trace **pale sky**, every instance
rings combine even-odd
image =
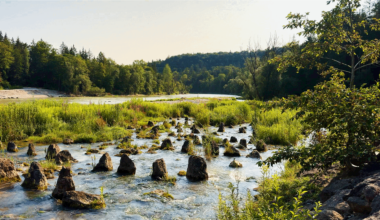
[[[283,30],[283,25],[287,24],[286,15],[291,12],[296,13],[310,12],[310,19],[319,19],[323,10],[330,10],[331,6],[326,6],[326,0],[202,0],[180,0],[172,1],[150,0],[96,1],[92,0],[84,1],[79,0],[71,1],[56,0],[44,1],[34,1],[0,0],[0,31],[28,43],[42,39],[51,44],[54,48],[58,48],[62,42],[69,46],[74,44],[77,49],[90,49],[96,57],[100,51],[120,64],[130,64],[135,60],[142,59],[146,61],[164,59],[168,57],[185,53],[230,52],[239,51],[246,48],[249,41],[259,41],[265,48],[265,43],[270,35],[276,33],[284,43],[289,42],[298,31]]]

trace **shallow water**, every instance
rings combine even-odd
[[[192,98],[239,98],[241,97],[236,95],[216,94],[180,94],[178,95],[155,95],[149,96],[145,95],[133,96],[108,97],[74,97],[52,98],[39,98],[43,99],[64,100],[70,103],[91,104],[117,104],[125,102],[130,100],[134,98],[138,98],[147,101],[151,101],[163,99],[170,99],[185,98],[185,99]],[[0,104],[5,104],[15,102],[22,102],[34,99],[0,99]]]
[[[85,155],[86,148],[81,148],[81,144],[65,145],[59,144],[61,150],[69,150],[78,163],[72,164],[73,173],[83,172],[86,174],[72,176],[77,190],[100,195],[100,187],[104,186],[105,199],[107,207],[101,210],[75,210],[62,207],[51,195],[58,177],[58,171],[55,179],[49,180],[49,188],[44,192],[24,190],[19,183],[0,187],[0,216],[6,214],[23,215],[31,219],[120,219],[215,219],[219,192],[225,195],[229,192],[227,187],[230,182],[235,184],[239,181],[239,189],[241,194],[245,195],[247,191],[258,186],[257,181],[261,176],[261,169],[255,164],[259,159],[245,158],[250,150],[241,151],[242,156],[235,159],[243,164],[243,168],[230,168],[229,164],[234,158],[223,156],[224,148],[220,147],[220,156],[207,162],[207,169],[210,180],[196,183],[190,182],[184,177],[176,176],[180,170],[187,170],[189,155],[180,153],[183,141],[176,141],[176,137],[170,137],[174,143],[175,151],[165,151],[157,150],[157,154],[148,154],[144,149],[142,154],[130,156],[137,168],[135,176],[120,176],[116,174],[120,158],[113,156],[121,150],[115,149],[116,145],[109,146],[103,151],[109,153],[112,159],[114,171],[98,173],[91,173],[92,165],[85,165],[92,162],[91,157],[96,155],[96,163],[100,159],[101,154]],[[164,158],[169,174],[177,177],[177,182],[174,186],[164,182],[152,181],[150,176],[152,164],[158,158]],[[220,134],[219,138],[229,138],[234,135],[238,140],[244,138],[248,140],[253,131],[249,125],[245,124],[248,128],[246,134],[238,134],[239,125],[232,129],[226,127],[225,132]],[[170,200],[157,197],[153,197],[143,194],[154,190],[161,189],[173,195],[174,199]],[[151,139],[137,139],[134,132],[132,144],[140,145],[146,144],[150,147],[153,143]],[[42,160],[45,155],[44,151],[47,146],[37,146],[38,155],[33,160]],[[11,155],[26,159],[27,148],[21,148],[19,152]],[[271,155],[274,151],[269,151],[261,154],[264,159]],[[283,166],[279,165],[272,168],[271,172],[279,171]],[[160,142],[167,137],[167,133],[161,133]],[[209,132],[217,131],[217,127],[210,127]],[[90,145],[94,148],[102,143],[97,143]],[[255,148],[254,145],[248,145],[249,149]],[[190,133],[188,127],[185,132]],[[199,151],[203,148],[198,145]],[[172,130],[177,132],[173,126]],[[182,124],[185,119],[181,119]]]

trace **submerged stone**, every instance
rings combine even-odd
[[[15,143],[13,142],[9,142],[7,146],[7,151],[10,152],[18,152],[18,149]]]
[[[99,195],[84,193],[86,192],[76,191],[68,191],[64,193],[62,200],[62,205],[66,207],[74,208],[79,209],[96,209],[105,208],[106,205],[103,198]]]
[[[61,151],[56,155],[55,160],[57,164],[61,164],[69,162],[70,163],[77,163],[78,161],[72,157],[71,153],[67,150],[62,150],[64,151]]]
[[[55,159],[56,155],[61,151],[58,145],[54,144],[53,144],[49,145],[49,146],[47,150],[45,158],[49,160]]]

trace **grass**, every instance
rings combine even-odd
[[[320,202],[316,202],[316,207],[313,214],[308,210],[304,210],[301,204],[308,199],[312,199],[316,200],[321,189],[312,183],[308,177],[297,177],[297,174],[300,169],[300,164],[293,162],[286,162],[285,168],[282,172],[271,175],[269,171],[269,168],[264,166],[262,170],[262,177],[260,181],[257,190],[259,194],[254,197],[249,190],[246,196],[242,197],[239,194],[238,186],[234,187],[231,183],[229,184],[230,194],[226,196],[219,195],[218,219],[301,219],[299,220],[313,219],[320,212],[319,207],[321,206]]]
[[[59,170],[59,166],[56,164],[55,160],[41,160],[43,161],[39,161],[39,165],[40,164],[42,168],[46,169],[50,169],[55,170],[53,171]]]

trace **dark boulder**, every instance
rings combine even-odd
[[[188,166],[186,174],[187,179],[191,181],[201,181],[206,180],[208,179],[207,166],[206,162],[204,159],[204,158],[197,156],[190,156],[188,164]]]
[[[196,125],[193,125],[191,128],[191,132],[195,134],[199,134],[200,132],[198,128],[197,129]]]
[[[222,123],[220,123],[219,127],[218,132],[224,132],[225,130],[223,121]]]
[[[54,198],[62,200],[64,193],[68,191],[75,191],[75,186],[74,182],[72,178],[71,172],[71,168],[67,167],[63,167],[60,172],[59,175],[59,179],[58,177],[57,183],[54,190],[53,191],[52,195]]]
[[[98,164],[94,167],[93,171],[95,172],[100,171],[111,171],[113,170],[113,166],[111,158],[108,153],[105,153],[100,159]]]
[[[149,121],[147,125],[149,127],[153,127],[154,125],[155,124],[151,121]]]
[[[252,152],[246,156],[246,157],[258,159],[262,159],[262,158],[260,154],[257,150],[252,150]]]
[[[29,156],[36,156],[37,155],[34,144],[30,143],[29,142],[27,154]]]
[[[62,164],[67,162],[72,163],[77,163],[78,161],[72,157],[71,153],[67,150],[62,150],[64,151],[61,151],[56,155],[55,160],[57,164]]]
[[[167,139],[164,139],[161,145],[160,149],[163,150],[168,150],[173,148],[173,146],[172,142],[170,138],[165,138]]]
[[[247,148],[247,140],[246,139],[242,139],[239,141],[239,145],[243,147],[243,148]]]
[[[230,143],[237,143],[238,141],[236,137],[232,136],[230,139]]]
[[[47,189],[48,184],[46,176],[44,175],[44,171],[40,164],[37,162],[32,162],[29,169],[28,173],[24,181],[21,185],[23,187],[29,189],[43,190]]]
[[[235,156],[240,157],[240,153],[235,147],[231,146],[225,148],[224,156],[228,156],[235,157]]]
[[[218,144],[214,141],[211,141],[211,152],[213,156],[219,156],[219,148]]]
[[[136,155],[142,152],[140,152],[140,151],[134,148],[126,148],[128,149],[124,149],[119,152],[120,155],[124,154],[131,155]]]
[[[7,146],[7,151],[10,152],[18,152],[18,149],[15,143],[13,142],[9,142]]]
[[[68,191],[64,193],[62,200],[62,205],[66,207],[74,208],[79,209],[95,209],[104,208],[106,205],[103,198],[100,195],[90,194],[78,191]]]
[[[239,129],[239,133],[246,133],[246,128],[244,127],[240,127]]]
[[[258,150],[260,152],[266,152],[268,150],[267,146],[263,140],[259,140],[258,142],[257,140],[256,146],[256,150]]]
[[[136,171],[136,167],[134,163],[128,156],[129,155],[124,154],[121,156],[120,163],[120,164],[117,171],[118,174],[127,175],[135,175]]]
[[[7,182],[21,182],[21,179],[18,174],[15,168],[14,164],[11,160],[4,158],[0,158],[0,183]]]
[[[46,153],[46,157],[45,158],[49,160],[55,159],[56,155],[61,151],[58,145],[54,144],[51,144],[48,148]]]
[[[190,145],[191,144],[189,140],[185,140],[185,141],[182,147],[181,152],[184,153],[188,153]]]
[[[164,159],[157,159],[153,164],[153,171],[151,177],[152,179],[157,180],[162,180],[166,178],[168,174],[166,167],[166,165]]]

